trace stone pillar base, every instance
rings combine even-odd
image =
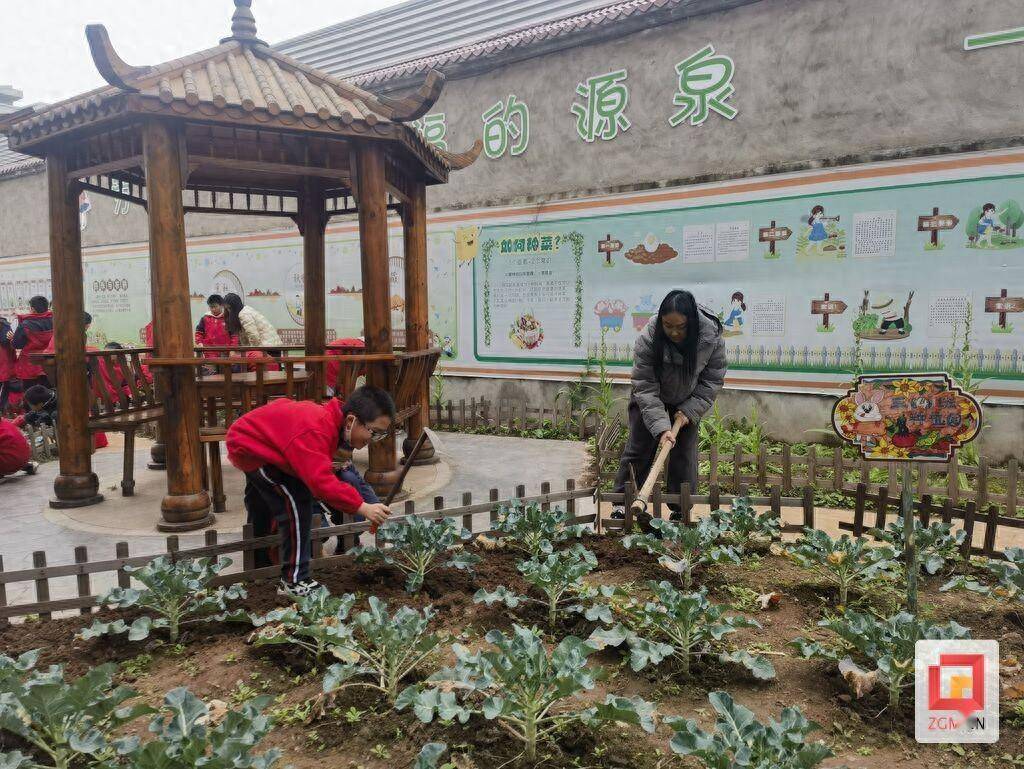
[[[58,475],[54,481],[54,498],[50,500],[50,507],[56,509],[65,509],[89,506],[103,501],[104,497],[99,492],[98,478],[93,472],[86,475]]]

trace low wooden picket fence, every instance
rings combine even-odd
[[[77,610],[85,616],[95,610],[97,597],[90,580],[93,574],[115,574],[118,586],[130,587],[131,579],[124,566],[141,566],[163,553],[174,559],[216,556],[241,553],[241,571],[219,575],[216,585],[277,577],[279,566],[255,567],[255,550],[279,545],[280,534],[255,537],[251,525],[246,525],[239,540],[222,542],[217,530],[206,531],[203,547],[181,549],[178,536],[168,536],[166,552],[131,556],[127,542],[116,543],[114,559],[91,561],[84,545],[74,549],[74,564],[48,565],[45,551],[33,552],[33,568],[5,571],[0,557],[0,626],[6,625],[12,617],[35,615],[46,621],[55,613]],[[402,514],[432,518],[460,518],[463,526],[473,531],[473,516],[484,513],[490,514],[488,527],[474,531],[474,537],[495,532],[495,520],[500,506],[515,499],[548,507],[563,502],[574,523],[593,524],[597,531],[615,535],[631,529],[634,524],[628,512],[626,520],[600,519],[601,504],[622,505],[628,510],[636,492],[630,483],[622,494],[601,492],[594,486],[577,488],[574,479],[566,480],[563,491],[553,491],[550,482],[540,484],[540,493],[528,497],[525,485],[518,485],[512,499],[500,499],[498,489],[490,490],[487,501],[475,502],[471,493],[461,494],[461,506],[445,507],[445,497],[435,497],[428,509],[417,509],[415,502],[406,502]],[[928,494],[915,502],[914,511],[923,524],[939,519],[965,531],[963,553],[1000,558],[999,529],[1024,529],[1024,520],[1001,515],[995,504],[982,511],[973,500],[960,509],[947,499],[940,505]],[[859,537],[874,527],[882,528],[899,515],[899,497],[890,495],[885,487],[874,492],[864,484],[857,484],[854,493],[855,503],[846,520],[838,520],[838,527]],[[656,517],[669,516],[669,505],[678,505],[685,523],[693,523],[695,505],[707,504],[710,511],[730,504],[736,496],[748,496],[748,488],[742,484],[735,496],[726,495],[717,484],[712,484],[707,495],[693,495],[686,483],[679,494],[665,494],[658,486],[650,502],[650,512]],[[769,495],[751,497],[752,504],[766,507],[785,521],[787,511],[800,510],[799,523],[783,523],[782,532],[790,534],[817,527],[815,489],[807,486],[800,497],[786,496],[781,486],[770,486]],[[347,551],[369,527],[366,521],[313,529],[313,569],[331,568],[342,556],[324,555],[323,541],[340,535]],[[7,585],[34,582],[35,601],[26,603],[8,604]],[[76,579],[76,595],[69,598],[51,599],[51,580],[72,577]],[[577,515],[577,501],[594,498],[597,512]]]
[[[899,463],[870,461],[843,456],[841,447],[824,448],[810,444],[805,455],[794,454],[790,445],[783,445],[780,454],[770,454],[763,444],[757,453],[744,452],[738,445],[731,453],[720,453],[716,447],[700,453],[700,485],[727,487],[734,491],[746,484],[765,489],[779,485],[786,496],[801,488],[811,487],[854,495],[861,484],[873,495],[885,489],[891,499],[898,499],[901,492]],[[978,510],[996,506],[1006,515],[1011,517],[1024,510],[1024,493],[1018,459],[1013,458],[1003,467],[993,467],[983,457],[977,466],[960,464],[955,456],[947,463],[916,463],[913,467],[913,490],[916,498],[947,498],[955,508],[973,502]],[[599,469],[621,428],[621,423],[617,418],[597,430],[595,448]],[[887,483],[871,482],[870,475],[872,468],[887,468]],[[961,487],[961,479],[966,479],[966,489]],[[999,491],[993,490],[993,484],[1003,488]]]
[[[527,431],[544,427],[560,429],[566,433],[576,435],[582,440],[596,433],[601,422],[596,414],[575,409],[568,403],[561,404],[556,401],[552,407],[536,406],[525,399],[502,398],[495,401],[472,398],[465,399],[431,402],[431,426],[438,430],[466,428],[475,429],[486,427],[506,428],[510,431]]]
[[[783,511],[797,509],[802,512],[800,523],[785,523],[780,527],[783,534],[799,534],[806,528],[818,529],[816,518],[815,489],[807,486],[800,497],[785,497],[780,486],[770,486],[769,496],[749,496],[749,489],[743,484],[736,495],[724,495],[715,483],[711,486],[707,495],[691,494],[689,484],[684,483],[679,494],[665,494],[658,485],[649,501],[648,510],[654,518],[668,517],[672,506],[679,509],[683,523],[692,524],[695,505],[707,505],[710,511],[730,505],[736,497],[748,497],[752,505],[766,507],[783,521]],[[965,532],[961,556],[978,555],[994,558],[1004,557],[998,543],[999,529],[1024,529],[1024,520],[1001,515],[994,504],[982,512],[973,501],[958,509],[948,498],[941,505],[928,495],[914,501],[914,512],[923,525],[927,525],[934,520],[939,520]],[[890,496],[886,488],[871,493],[866,484],[858,484],[854,491],[854,507],[849,512],[849,520],[837,520],[839,530],[851,532],[855,537],[864,536],[871,529],[882,529],[900,516],[900,498]],[[623,506],[626,514],[624,520],[606,519],[600,523],[606,531],[630,531],[634,522],[630,507],[636,495],[636,489],[630,481],[622,493],[599,492],[599,499],[614,506]],[[981,544],[976,541],[981,534]]]
[[[6,571],[0,555],[0,626],[5,626],[12,617],[35,615],[44,620],[51,619],[54,613],[77,610],[82,614],[90,614],[96,607],[97,595],[92,586],[92,575],[116,573],[117,584],[122,587],[130,587],[130,575],[123,567],[144,565],[161,554],[176,559],[241,554],[241,571],[220,575],[214,584],[252,581],[277,576],[281,569],[277,566],[256,568],[255,550],[279,545],[280,533],[256,538],[251,524],[245,524],[240,539],[223,541],[216,530],[206,530],[204,546],[182,549],[177,534],[166,538],[166,553],[130,554],[128,541],[115,543],[115,558],[91,562],[86,546],[74,547],[74,563],[49,565],[45,550],[32,553],[33,568]],[[438,495],[428,509],[418,509],[413,501],[406,502],[402,511],[403,517],[412,515],[436,519],[447,517],[460,518],[463,525],[477,536],[494,533],[494,524],[499,506],[514,499],[541,504],[546,507],[563,502],[574,523],[596,524],[596,514],[576,515],[576,500],[594,498],[595,487],[577,488],[574,479],[565,480],[563,491],[553,491],[550,482],[541,483],[539,495],[527,496],[525,485],[518,485],[512,498],[500,499],[498,489],[490,490],[487,502],[474,502],[472,493],[461,494],[461,506],[445,508],[445,498]],[[341,557],[322,553],[324,540],[341,535],[346,550],[354,546],[359,535],[369,530],[369,524],[365,521],[312,529],[313,569],[328,567]],[[35,601],[11,605],[7,599],[8,584],[34,582]],[[51,599],[51,580],[75,577],[75,597]],[[486,529],[473,531],[473,516],[488,512],[490,524]]]

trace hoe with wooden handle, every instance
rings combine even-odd
[[[648,529],[651,517],[647,512],[648,502],[658,482],[672,448],[673,444],[663,443],[659,449],[651,468],[642,487],[631,505],[630,512],[636,519],[642,530]],[[671,436],[676,439],[683,425],[684,414],[677,411],[670,432]]]

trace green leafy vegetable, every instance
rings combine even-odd
[[[250,637],[250,641],[256,646],[287,644],[298,646],[311,656],[315,664],[319,664],[330,651],[331,647],[345,638],[341,625],[345,622],[356,597],[350,594],[335,598],[324,586],[307,596],[296,596],[293,604],[285,608],[278,608],[262,616],[250,615],[250,620],[257,629]]]
[[[626,535],[621,540],[626,549],[635,548],[659,556],[659,563],[672,572],[678,574],[684,590],[689,590],[693,582],[693,575],[696,569],[714,563],[740,563],[739,557],[732,547],[716,544],[722,532],[718,525],[709,518],[702,518],[694,527],[665,519],[653,519],[650,523],[651,533]]]
[[[396,703],[397,710],[412,707],[418,718],[428,723],[436,717],[465,723],[473,713],[490,720],[497,720],[509,733],[522,742],[526,761],[536,761],[538,742],[573,722],[592,724],[611,721],[639,725],[650,733],[654,730],[654,707],[642,700],[609,695],[602,704],[582,709],[571,700],[575,695],[594,688],[599,671],[587,668],[587,659],[595,648],[577,637],[567,636],[549,653],[538,630],[515,625],[510,636],[493,629],[485,638],[493,647],[475,652],[459,644],[452,645],[457,661],[455,667],[441,670],[429,678],[427,684],[406,688]]]
[[[917,557],[922,569],[929,575],[935,575],[949,563],[961,562],[960,549],[967,533],[962,529],[953,530],[952,523],[932,522],[927,526],[915,519],[914,524]],[[904,522],[902,517],[898,517],[895,522],[888,524],[885,529],[872,529],[869,534],[890,545],[897,554],[900,563],[904,563]]]
[[[770,511],[759,514],[755,511],[748,497],[735,497],[729,510],[720,509],[711,512],[710,517],[719,530],[719,540],[734,547],[740,552],[766,546],[781,536],[781,526],[779,518]]]
[[[553,551],[554,546],[571,538],[581,536],[586,530],[586,526],[570,524],[572,516],[566,511],[558,509],[544,510],[542,505],[535,503],[524,503],[514,499],[511,503],[499,507],[494,531],[502,535],[500,541],[503,546],[514,548],[535,559]]]
[[[795,639],[790,644],[808,658],[820,658],[839,661],[847,651],[853,651],[860,659],[877,669],[879,678],[887,687],[889,694],[889,705],[893,718],[898,710],[902,688],[913,685],[916,641],[924,640],[966,639],[970,637],[969,630],[955,622],[941,624],[919,619],[906,612],[900,612],[886,619],[880,619],[868,614],[848,610],[842,617],[821,620],[818,625],[838,635],[841,642],[838,648],[800,638]],[[873,672],[860,670],[855,663],[845,662],[844,673],[847,678],[856,677]]]
[[[327,695],[345,686],[360,685],[374,688],[384,693],[390,703],[395,703],[399,683],[416,668],[441,641],[440,637],[427,631],[434,613],[429,606],[421,612],[402,606],[393,614],[388,613],[386,603],[373,596],[369,597],[369,611],[359,612],[350,621],[345,622],[354,597],[347,594],[342,610],[338,614],[338,623],[331,628],[331,653],[342,662],[332,665],[327,669],[322,688]],[[359,677],[371,680],[351,681]]]
[[[888,545],[872,546],[862,537],[853,540],[846,534],[835,540],[823,531],[805,528],[802,537],[787,549],[788,555],[802,567],[814,570],[829,578],[839,588],[839,604],[845,607],[848,603],[850,587],[855,586],[865,589],[878,579],[893,578],[899,574],[899,565],[895,551]]]
[[[945,584],[941,589],[945,591],[952,589],[965,589],[978,593],[1003,599],[1024,601],[1024,548],[1012,547],[1004,550],[1005,560],[990,559],[984,562],[984,566],[996,579],[996,585],[985,585],[963,576],[956,577]]]
[[[137,740],[120,760],[106,764],[103,768],[152,769],[271,769],[283,755],[280,749],[274,748],[255,756],[251,751],[271,730],[272,720],[260,712],[270,701],[270,697],[257,697],[246,702],[240,710],[228,710],[218,713],[185,688],[176,688],[166,694],[161,713],[152,720],[148,730],[156,736],[141,746]]]
[[[96,667],[72,682],[66,682],[62,666],[52,666],[46,671],[34,670],[40,650],[33,650],[15,659],[0,655],[0,730],[21,738],[39,750],[52,763],[40,765],[19,752],[0,754],[0,766],[67,769],[112,758],[120,751],[128,750],[134,744],[132,740],[115,740],[112,735],[118,727],[154,710],[143,704],[125,705],[137,692],[112,684],[117,665],[110,663]]]
[[[734,702],[728,692],[716,691],[709,694],[709,700],[717,715],[714,733],[705,732],[693,719],[667,718],[666,722],[675,732],[669,744],[674,753],[698,758],[707,769],[737,769],[744,766],[753,769],[811,769],[834,754],[828,746],[821,742],[808,743],[807,738],[812,731],[820,729],[819,725],[806,719],[800,709],[793,707],[783,708],[779,722],[771,718],[766,725],[758,721],[752,711]]]
[[[596,567],[597,561],[592,552],[577,544],[570,549],[550,553],[537,559],[521,561],[517,566],[525,579],[543,598],[518,595],[504,586],[498,586],[493,592],[481,588],[474,596],[474,601],[490,605],[500,602],[513,609],[525,602],[534,602],[546,606],[549,626],[554,627],[559,608],[577,609],[576,601],[587,591],[581,579]]]
[[[425,576],[440,565],[470,570],[480,560],[479,556],[469,553],[462,549],[461,543],[472,538],[472,532],[458,525],[452,518],[444,518],[434,521],[418,516],[408,516],[402,519],[385,523],[378,532],[378,537],[388,548],[357,547],[350,551],[360,561],[381,559],[407,574],[406,591],[416,593],[421,589]],[[440,562],[450,551],[452,556],[445,562]]]
[[[745,651],[728,651],[721,641],[741,628],[761,628],[758,622],[739,616],[725,616],[723,609],[707,600],[705,591],[687,593],[679,591],[666,581],[652,582],[647,583],[652,593],[652,600],[635,597],[622,590],[611,592],[610,613],[617,623],[610,628],[598,629],[588,638],[588,643],[601,647],[629,644],[631,668],[637,672],[650,665],[657,665],[670,657],[678,660],[685,675],[690,673],[692,659],[713,655],[726,662],[733,662],[743,665],[758,679],[767,680],[775,677],[774,667],[762,656]],[[607,615],[598,608],[587,612],[587,619],[607,619]]]
[[[211,581],[224,569],[231,564],[231,559],[222,557],[215,561],[209,558],[189,559],[172,562],[168,556],[159,556],[142,567],[125,566],[125,570],[143,585],[144,589],[114,587],[97,601],[102,606],[124,609],[135,607],[156,614],[156,618],[144,614],[129,625],[122,620],[107,623],[97,620],[79,633],[80,638],[89,639],[104,635],[128,634],[129,641],[146,639],[154,628],[167,628],[170,642],[177,642],[182,625],[209,619],[225,620],[228,601],[247,597],[246,591],[240,584],[211,588]],[[245,618],[245,613],[236,613],[229,618]]]

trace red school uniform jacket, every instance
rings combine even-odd
[[[355,513],[363,502],[359,492],[352,486],[339,480],[332,471],[332,458],[338,447],[344,418],[341,400],[333,399],[323,404],[281,398],[244,414],[230,426],[225,440],[229,461],[242,472],[251,472],[269,464],[303,481],[315,498],[344,513]]]
[[[15,366],[15,376],[23,380],[32,379],[43,376],[45,372],[42,367],[31,361],[30,357],[32,354],[44,352],[50,343],[53,333],[53,318],[51,310],[41,313],[32,313],[18,316],[19,323],[12,341],[13,347],[21,351]]]
[[[14,333],[6,318],[0,316],[0,384],[16,377],[15,373],[15,369],[17,358],[17,354],[12,344],[12,340],[8,340],[7,333]]]
[[[225,315],[215,316],[207,312],[198,322],[195,332],[195,344],[204,346],[217,347],[237,347],[239,343],[238,336],[230,334],[227,329]],[[224,353],[205,353],[203,357],[212,358],[225,357]]]
[[[31,452],[27,439],[14,423],[0,418],[0,476],[12,474],[24,468],[30,460]]]

